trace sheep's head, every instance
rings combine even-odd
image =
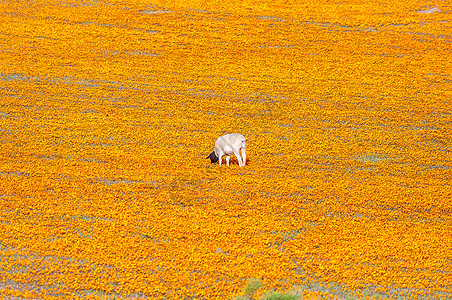
[[[210,158],[211,160],[211,162],[212,164],[218,162],[219,158],[218,157],[215,153],[214,150],[211,154],[206,157],[206,158]]]

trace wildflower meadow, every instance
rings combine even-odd
[[[99,0],[7,0],[0,2],[0,295],[4,299],[240,299],[258,299],[273,290],[274,300],[287,291],[296,299],[452,299],[452,5],[450,1],[276,0],[263,1]],[[229,167],[211,163],[207,158],[219,136],[238,132],[246,137],[247,165],[240,168],[234,156]]]

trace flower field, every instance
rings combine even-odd
[[[359,0],[329,1],[223,1],[65,0],[13,1],[0,2],[0,297],[8,299],[231,299],[239,295],[249,278],[261,278],[266,290],[293,290],[306,299],[344,299],[348,297],[406,299],[452,299],[452,4],[448,1],[367,1]],[[230,167],[213,164],[205,157],[212,152],[216,137],[237,132],[247,137],[247,165],[241,169],[234,157]]]

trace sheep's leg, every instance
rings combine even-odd
[[[228,154],[226,157],[226,165],[229,166],[230,158],[230,157]]]
[[[246,148],[244,143],[243,143],[241,151],[242,155],[242,163],[244,167],[246,164]]]
[[[243,163],[242,164],[242,159],[238,150],[235,150],[233,151],[235,156],[236,156],[240,167],[242,167]]]
[[[221,167],[222,163],[222,156],[224,155],[224,151],[223,153],[222,149],[218,149],[217,152],[218,150],[218,155],[217,155],[219,159],[219,164]]]

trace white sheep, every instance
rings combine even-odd
[[[226,154],[226,165],[229,166],[230,157],[233,153],[237,157],[238,161],[240,167],[245,166],[246,162],[246,154],[245,137],[240,134],[235,133],[233,134],[227,134],[218,138],[215,144],[214,151],[206,158],[210,158],[212,163],[219,161],[219,165],[221,166],[222,160],[222,156]],[[239,151],[241,149],[242,157],[240,155]]]

